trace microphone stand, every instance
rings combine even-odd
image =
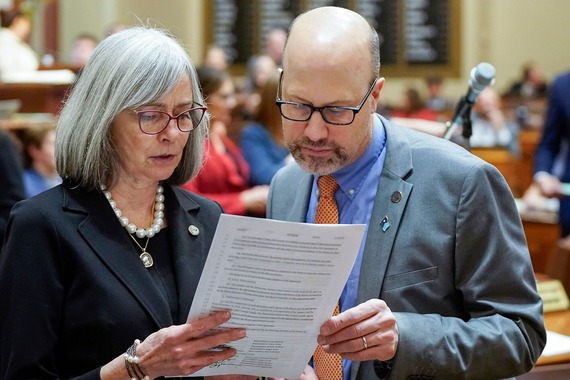
[[[464,118],[463,124],[462,135],[464,139],[469,140],[472,134],[472,127],[470,115]],[[471,110],[471,108],[469,108],[469,113]]]
[[[444,135],[445,139],[450,140],[452,137],[458,125],[462,125],[462,134],[464,141],[458,144],[469,150],[469,140],[472,134],[471,121],[471,109],[479,93],[485,89],[486,87],[494,82],[495,69],[490,63],[482,62],[471,70],[469,84],[469,89],[466,95],[461,98],[456,107],[455,114],[453,115],[452,122],[446,122],[447,129]]]
[[[468,100],[464,95],[458,103],[456,107],[455,115],[452,122],[448,121],[446,124],[447,129],[443,138],[449,140],[452,138],[455,131],[457,127],[462,126],[462,135],[467,145],[472,134],[471,114],[471,110],[473,103]],[[469,150],[468,147],[465,148]]]

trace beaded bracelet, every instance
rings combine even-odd
[[[150,380],[148,375],[144,374],[139,365],[139,359],[136,354],[136,350],[138,345],[140,344],[140,340],[136,339],[131,347],[129,347],[124,355],[125,366],[128,374],[131,380]]]

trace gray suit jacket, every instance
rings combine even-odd
[[[494,379],[512,377],[530,370],[541,353],[545,343],[541,300],[536,291],[534,276],[523,230],[511,193],[504,179],[496,169],[453,143],[421,133],[398,127],[381,117],[387,131],[387,153],[369,225],[361,269],[357,303],[376,298],[384,300],[396,316],[400,335],[397,353],[387,376],[394,379],[419,378],[449,379],[456,378]],[[309,200],[313,177],[294,163],[279,171],[271,183],[267,217],[275,219],[304,222]],[[381,377],[381,372],[374,369],[380,361],[353,362],[351,379],[372,379]],[[387,216],[390,227],[383,232],[380,221]]]

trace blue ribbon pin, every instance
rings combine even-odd
[[[387,214],[382,220],[381,223],[382,231],[385,232],[386,232],[389,227],[390,227],[390,223],[388,219],[388,218]]]

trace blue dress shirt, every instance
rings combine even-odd
[[[386,153],[386,131],[379,118],[375,115],[374,122],[374,130],[371,142],[367,149],[360,158],[348,166],[332,174],[339,185],[339,190],[334,194],[339,210],[339,224],[365,224],[366,228],[356,260],[340,298],[340,308],[342,312],[356,306],[360,269],[369,223]],[[318,187],[317,183],[318,177],[314,177],[313,184],[306,220],[309,223],[314,223],[318,200]],[[345,379],[350,379],[351,361],[343,359],[343,375]]]

